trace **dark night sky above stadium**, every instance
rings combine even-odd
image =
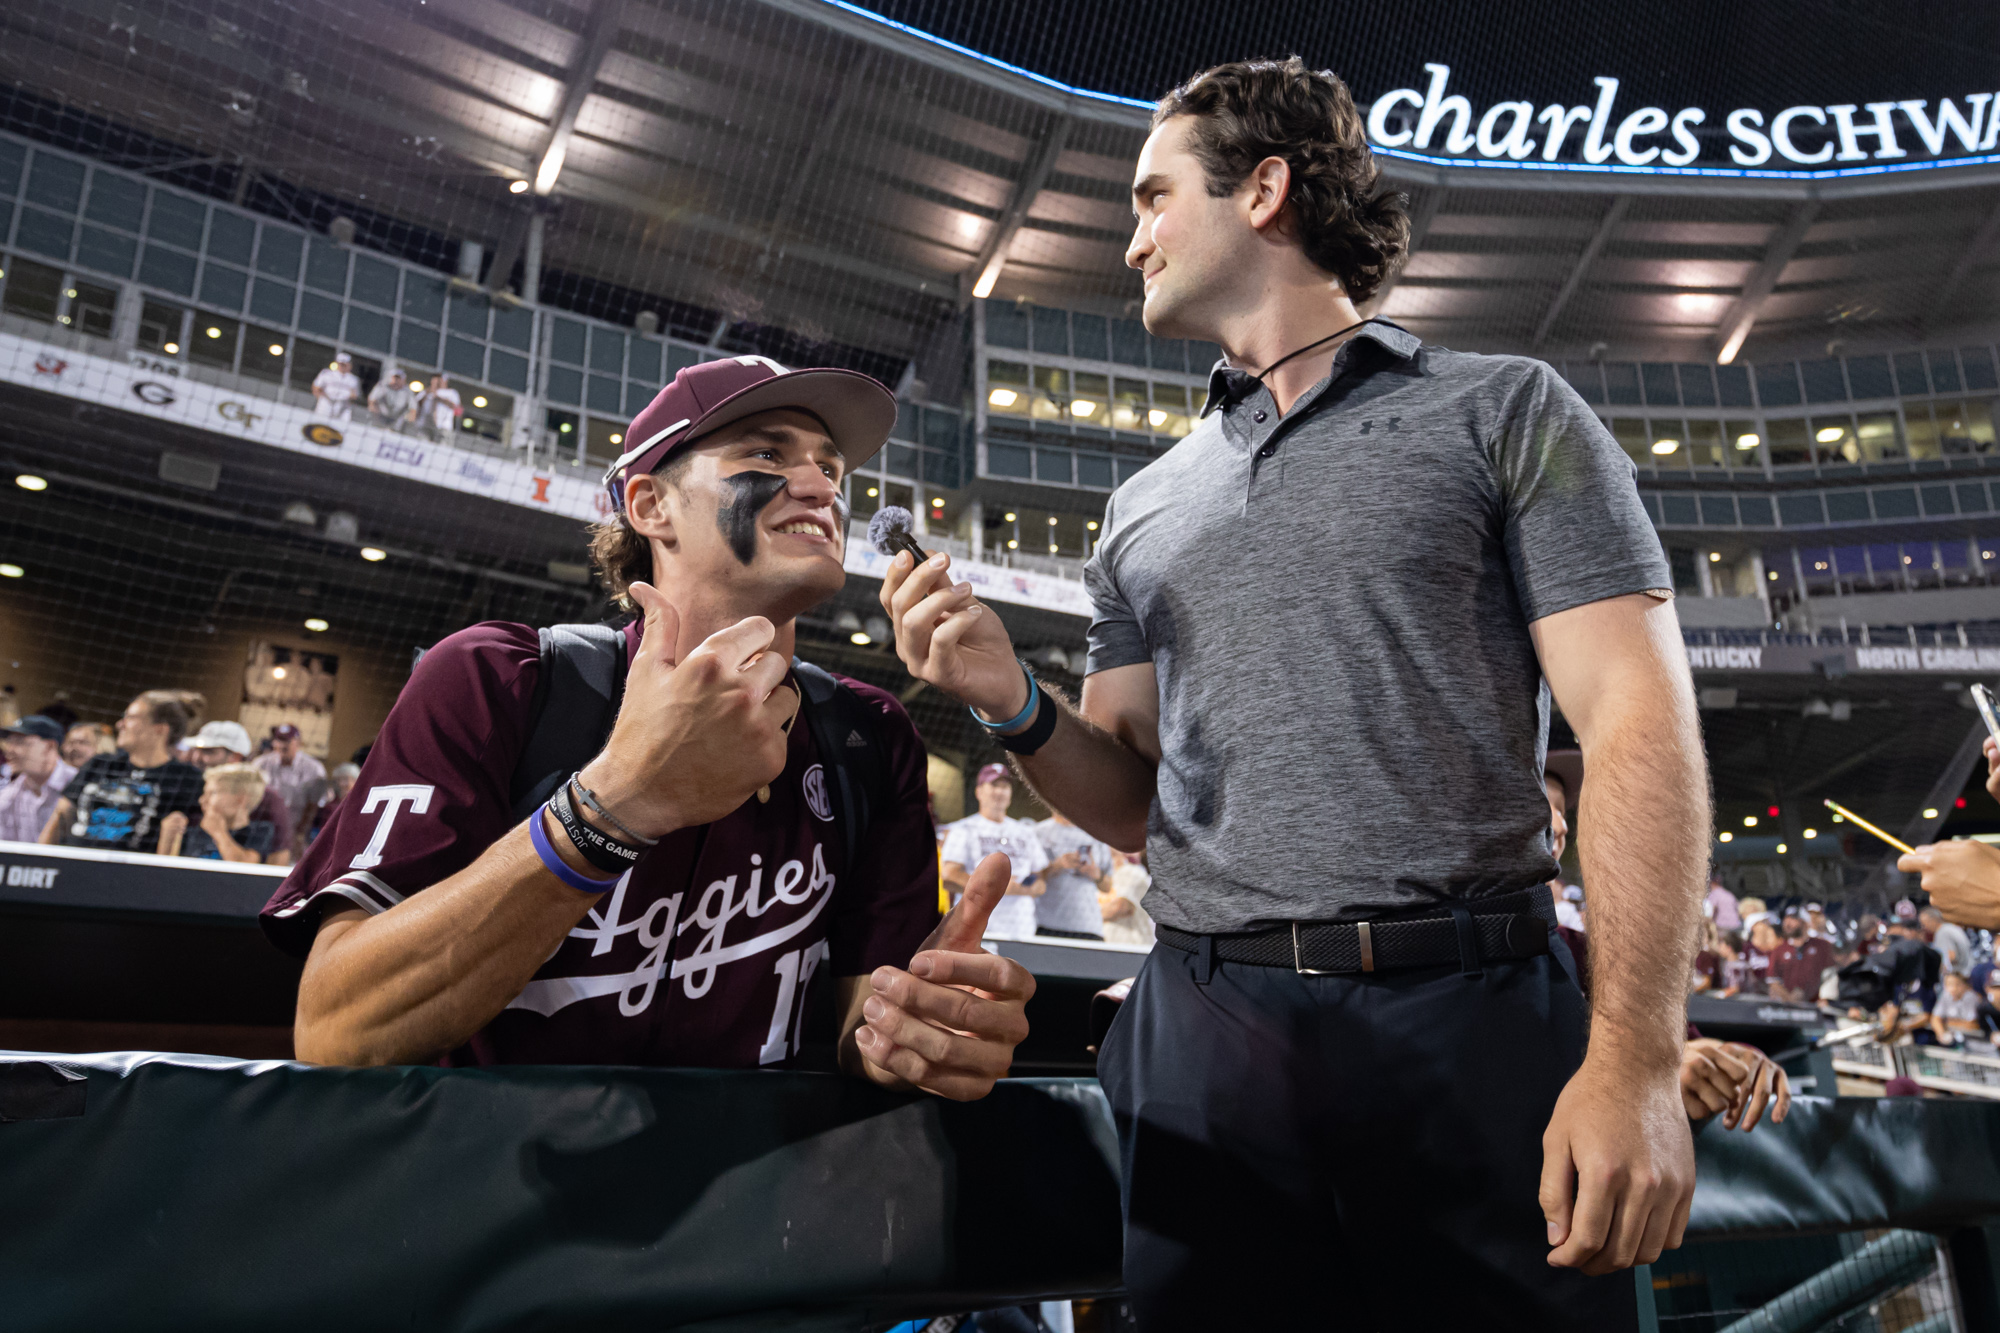
[[[1586,101],[1594,75],[1618,76],[1631,96],[1667,104],[1756,105],[1933,98],[2000,89],[2000,1],[1980,0],[1695,0],[1649,5],[1620,0],[1535,0],[1531,3],[1280,3],[1252,0],[861,0],[879,13],[1053,78],[1090,89],[1152,100],[1189,73],[1226,59],[1295,53],[1344,75],[1363,101],[1396,87],[1422,87],[1426,60],[1451,65],[1451,86],[1480,102],[1506,97]]]

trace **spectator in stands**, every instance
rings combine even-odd
[[[247,730],[238,722],[224,720],[206,723],[193,738],[186,752],[186,760],[205,772],[222,765],[247,763],[252,745]],[[267,782],[262,786],[262,798],[250,816],[254,820],[265,822],[282,833],[292,827],[288,808],[279,792]],[[281,835],[278,847],[263,858],[267,864],[289,865],[293,857]]]
[[[1881,946],[1883,927],[1882,919],[1878,915],[1871,913],[1864,913],[1858,918],[1853,945],[1858,956],[1866,956]]]
[[[303,751],[301,734],[295,725],[281,724],[273,727],[270,734],[271,748],[251,761],[263,776],[267,785],[280,796],[286,808],[285,836],[281,845],[295,857],[301,852],[303,823],[323,796],[327,777],[325,768],[319,759]]]
[[[330,790],[310,816],[304,838],[308,847],[329,821],[352,789],[359,775],[359,766],[351,761],[336,766],[329,774]]]
[[[249,763],[220,764],[205,771],[198,824],[190,828],[188,815],[178,812],[168,815],[162,823],[161,854],[253,864],[262,863],[281,846],[282,830],[268,821],[253,817],[267,790],[261,773]]]
[[[1694,959],[1691,987],[1693,992],[1720,992],[1723,987],[1722,969],[1723,957],[1721,951],[1722,935],[1712,918],[1704,919],[1701,932],[1702,941]]]
[[[1782,920],[1781,935],[1794,952],[1793,960],[1778,978],[1789,993],[1787,997],[1810,1004],[1818,997],[1825,972],[1834,965],[1834,948],[1829,940],[1811,933],[1805,917],[1793,909],[1787,909]]]
[[[1968,1035],[1981,1032],[1980,1013],[1983,1000],[1963,974],[1947,970],[1943,975],[1942,992],[1931,1010],[1929,1026],[1935,1041],[1941,1045],[1957,1045]]]
[[[1752,986],[1744,988],[1785,998],[1783,978],[1796,961],[1796,951],[1785,942],[1768,914],[1757,916],[1751,926],[1749,947],[1746,952],[1746,960],[1749,964]]]
[[[176,747],[187,732],[188,714],[179,691],[153,690],[135,697],[117,723],[120,750],[90,758],[71,780],[38,841],[45,843],[134,852],[156,852],[165,816],[177,812],[191,815],[200,809],[201,771],[175,758]]]
[[[1992,1045],[2000,1046],[2000,974],[1988,975],[1977,1019],[1980,1031]]]
[[[33,843],[50,822],[64,791],[78,770],[63,759],[60,746],[65,734],[59,723],[45,715],[29,715],[0,733],[0,750],[4,750],[11,776],[0,790],[0,840]]]
[[[1143,907],[1143,901],[1151,885],[1143,851],[1130,853],[1114,850],[1112,869],[1098,898],[1105,942],[1150,947],[1155,943],[1153,923]]]
[[[1583,889],[1576,885],[1563,885],[1557,893],[1553,905],[1558,926],[1582,933],[1587,930],[1585,914],[1585,895]]]
[[[1049,862],[1043,872],[1045,893],[1035,901],[1036,933],[1041,935],[1101,941],[1103,917],[1098,904],[1099,886],[1110,870],[1110,849],[1057,812],[1033,827]]]
[[[332,364],[317,373],[310,388],[315,401],[314,416],[322,418],[345,421],[352,420],[352,404],[361,394],[360,380],[353,372],[351,355],[344,351],[337,354]]]
[[[1946,921],[1942,913],[1934,905],[1923,909],[1919,914],[1919,923],[1928,943],[1940,953],[1943,971],[1963,976],[1969,975],[1973,961],[1971,940],[1962,928]]]
[[[1840,932],[1827,917],[1821,904],[1809,901],[1803,908],[1809,934],[1813,937],[1825,940],[1836,945],[1840,942]]]
[[[80,723],[71,727],[64,737],[62,751],[64,761],[79,769],[96,755],[112,753],[118,748],[111,728],[102,723]]]
[[[962,892],[972,869],[988,856],[998,852],[1007,855],[1012,872],[1005,899],[990,914],[987,933],[1002,938],[1029,938],[1036,934],[1035,900],[1047,891],[1041,875],[1049,860],[1030,821],[1008,817],[1014,786],[1004,765],[993,762],[980,769],[974,781],[978,812],[949,825],[942,851],[942,876],[955,901]]]
[[[410,389],[404,372],[398,367],[392,367],[370,393],[366,401],[375,425],[400,432],[414,419],[417,408],[417,397]]]
[[[1738,898],[1724,885],[1719,870],[1714,870],[1711,874],[1705,905],[1706,912],[1720,930],[1732,932],[1743,928]]]
[[[431,379],[422,396],[417,411],[417,420],[427,438],[451,440],[457,427],[462,405],[459,393],[451,385],[447,374],[438,371]]]

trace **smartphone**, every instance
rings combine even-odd
[[[1990,734],[1996,741],[2000,741],[2000,701],[1988,687],[1980,683],[1975,683],[1970,688],[1971,694],[1977,708]]]

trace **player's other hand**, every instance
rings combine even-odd
[[[1009,636],[999,617],[975,598],[969,583],[951,583],[948,554],[938,553],[919,566],[907,552],[900,553],[888,564],[879,598],[892,623],[898,655],[913,676],[970,705],[992,721],[1001,722],[1013,717],[1026,705],[1029,690]]]
[[[1546,1218],[1550,1265],[1600,1275],[1656,1260],[1663,1250],[1679,1247],[1687,1224],[1695,1180],[1692,1138],[1674,1071],[1640,1067],[1608,1056],[1587,1058],[1561,1093],[1545,1135],[1540,1201]]]
[[[710,823],[734,811],[757,790],[780,777],[786,761],[788,729],[799,705],[798,694],[785,683],[791,665],[782,653],[771,651],[776,629],[767,618],[752,616],[714,633],[677,662],[673,660],[681,622],[673,606],[650,584],[638,581],[629,591],[645,614],[644,638],[629,667],[621,710],[606,749],[584,769],[584,780],[618,819],[639,834],[656,838],[675,829]]]
[[[2000,931],[2000,849],[1973,840],[1956,840],[1918,846],[1898,859],[1898,870],[1921,875],[1921,886],[1948,921],[1969,927]],[[1986,741],[1990,754],[1994,741]]]
[[[1788,1113],[1791,1097],[1787,1074],[1756,1047],[1703,1038],[1689,1041],[1684,1048],[1679,1076],[1683,1106],[1690,1120],[1697,1121],[1720,1115],[1724,1128],[1752,1130],[1769,1107],[1771,1123],[1781,1123]]]
[[[956,1101],[983,1098],[1011,1065],[1014,1049],[1028,1034],[1025,1005],[1036,989],[1033,976],[1017,962],[985,952],[979,945],[991,913],[1004,897],[1009,877],[1008,857],[998,853],[986,857],[970,874],[963,896],[913,957],[907,969],[880,967],[869,978],[873,993],[865,1000],[855,1040],[867,1074],[878,1083],[904,1083]]]

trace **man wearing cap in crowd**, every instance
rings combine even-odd
[[[367,405],[376,425],[401,432],[414,416],[418,400],[409,387],[405,375],[400,367],[390,367],[368,396]]]
[[[318,372],[310,387],[315,400],[314,416],[344,421],[352,419],[352,404],[361,394],[360,380],[353,372],[351,355],[343,350],[337,354],[332,364]]]
[[[1797,909],[1787,907],[1781,920],[1780,932],[1784,940],[1794,950],[1794,956],[1782,976],[1778,977],[1797,999],[1810,1002],[1816,999],[1826,970],[1834,965],[1834,948],[1831,942],[1811,931],[1806,916]]]
[[[299,1057],[317,1063],[591,1063],[756,1068],[790,1065],[811,1037],[830,1043],[842,1070],[883,1086],[965,1099],[983,1096],[1011,1064],[1034,978],[977,943],[1008,882],[1004,857],[975,868],[963,901],[940,923],[925,748],[894,694],[851,680],[808,699],[792,666],[797,618],[843,588],[844,475],[883,447],[895,419],[894,395],[870,377],[840,369],[793,370],[750,355],[686,367],[628,427],[629,448],[605,474],[612,515],[593,530],[592,552],[615,599],[637,613],[616,642],[626,664],[615,721],[603,750],[570,775],[527,773],[553,793],[522,820],[510,782],[522,764],[543,661],[535,627],[487,622],[450,635],[424,654],[382,727],[355,785],[264,913],[265,930],[280,946],[305,957],[294,1038]],[[864,816],[828,791],[856,744],[880,758],[881,778]],[[854,718],[842,755],[822,754],[814,732],[835,704]]]
[[[189,742],[185,751],[187,761],[205,772],[222,765],[247,762],[252,745],[246,728],[236,721],[218,720],[206,723]],[[293,860],[289,844],[296,829],[284,797],[267,780],[262,797],[250,814],[251,820],[266,822],[279,831],[278,847],[264,857],[265,864],[288,865]]]
[[[990,762],[979,770],[974,781],[978,811],[950,825],[940,854],[944,882],[954,897],[963,892],[971,870],[993,854],[1005,855],[1011,871],[1004,901],[993,910],[988,933],[1005,938],[1029,938],[1037,934],[1036,900],[1047,889],[1041,874],[1051,861],[1030,820],[1010,818],[1007,813],[1013,799],[1013,784],[1004,765]]]
[[[52,816],[65,788],[77,773],[75,768],[63,760],[60,749],[65,733],[59,722],[40,714],[27,716],[0,732],[0,743],[12,776],[0,790],[0,840],[35,843]]]
[[[281,848],[295,857],[301,852],[300,837],[301,821],[318,804],[326,788],[326,768],[318,758],[303,751],[301,732],[293,724],[278,724],[271,729],[271,748],[251,761],[265,779],[268,794],[274,791],[284,803],[286,818],[278,825],[283,833]]]

